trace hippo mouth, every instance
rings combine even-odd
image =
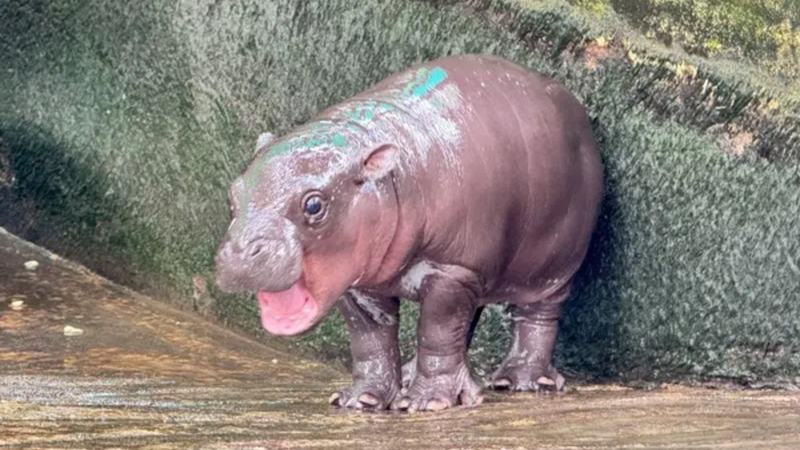
[[[284,336],[292,336],[300,334],[311,328],[315,323],[319,312],[317,303],[300,280],[287,290],[279,292],[269,292],[261,291],[257,293],[257,298],[260,308],[262,325],[269,333]]]

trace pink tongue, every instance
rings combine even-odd
[[[317,305],[307,289],[299,282],[283,292],[258,292],[257,297],[261,311],[262,324],[268,332],[278,335],[295,335],[307,330],[314,324],[318,311]]]
[[[302,310],[307,298],[310,297],[305,289],[299,283],[295,283],[292,287],[285,291],[279,292],[258,292],[258,299],[262,308],[268,307],[274,315],[292,315]]]

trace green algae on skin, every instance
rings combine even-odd
[[[429,70],[425,68],[418,70],[414,81],[408,85],[404,91],[407,96],[422,97],[426,95],[432,91],[447,79],[448,74],[443,68],[435,67]]]
[[[351,143],[343,132],[343,128],[352,133],[357,133],[361,131],[359,127],[367,127],[384,113],[391,113],[398,109],[393,103],[393,99],[402,105],[410,101],[417,101],[432,93],[448,79],[448,72],[440,67],[418,69],[406,86],[387,99],[369,99],[363,102],[353,102],[340,111],[334,112],[332,116],[335,119],[344,119],[344,125],[326,120],[320,121],[313,121],[300,128],[296,134],[276,143],[267,146],[266,153],[258,156],[251,169],[242,175],[239,187],[244,198],[241,204],[249,210],[249,191],[256,188],[269,162],[277,157],[326,146],[340,150]],[[438,107],[442,106],[441,100],[433,98],[431,102]]]
[[[325,145],[341,148],[347,146],[348,142],[346,136],[339,132],[324,131],[317,134],[304,134],[286,141],[274,145],[266,155],[266,159],[269,160],[280,155],[297,151],[305,148],[306,150]]]
[[[311,126],[305,131],[297,136],[276,144],[270,148],[265,157],[267,161],[277,156],[301,150],[306,150],[325,145],[340,148],[348,145],[347,137],[337,130],[324,127],[318,132],[319,126]],[[406,85],[399,97],[401,103],[410,100],[419,99],[431,93],[449,77],[447,71],[439,66],[431,69],[422,68],[417,71],[414,79]],[[397,108],[389,101],[369,100],[364,104],[356,104],[346,110],[343,115],[346,120],[361,124],[375,120],[381,113],[390,112]]]

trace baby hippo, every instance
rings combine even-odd
[[[216,281],[224,292],[254,292],[264,328],[274,335],[291,336],[309,331],[337,306],[350,331],[353,384],[331,396],[332,404],[347,408],[429,410],[482,403],[481,389],[469,372],[467,353],[468,337],[477,311],[489,303],[510,303],[514,318],[513,341],[508,355],[493,377],[492,386],[522,391],[563,388],[564,379],[550,363],[561,309],[586,254],[596,221],[602,194],[602,165],[587,115],[577,100],[554,80],[498,57],[483,55],[459,55],[418,64],[387,78],[365,91],[326,110],[307,123],[278,138],[262,133],[254,158],[230,189],[231,222],[216,256]],[[399,299],[420,302],[416,357],[402,368],[398,345]]]

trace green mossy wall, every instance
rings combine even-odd
[[[564,316],[556,361],[568,375],[630,380],[720,376],[755,382],[800,383],[800,178],[792,157],[776,165],[749,155],[734,158],[701,131],[733,120],[742,108],[702,121],[699,112],[709,103],[688,104],[689,112],[665,104],[664,87],[650,91],[656,70],[609,62],[594,71],[562,51],[582,42],[580,23],[568,28],[557,16],[530,16],[529,33],[487,24],[486,15],[455,2],[329,0],[127,2],[89,1],[36,2],[9,0],[0,5],[0,133],[16,177],[12,187],[4,187],[0,224],[134,288],[174,299],[178,303],[263,338],[252,299],[218,295],[213,288],[211,274],[214,251],[227,225],[226,186],[247,162],[260,131],[282,133],[326,107],[415,62],[454,53],[479,52],[499,54],[559,78],[583,101],[592,116],[606,165],[607,188],[600,225],[591,252]],[[489,309],[481,322],[472,351],[477,373],[487,374],[501,358],[508,340],[508,322],[501,307]],[[293,341],[299,348],[336,361],[348,361],[347,334],[336,313],[310,335]],[[404,351],[409,354],[416,308],[404,304]],[[196,275],[207,279],[211,295],[194,295]],[[781,154],[797,154],[792,141],[782,138]]]

